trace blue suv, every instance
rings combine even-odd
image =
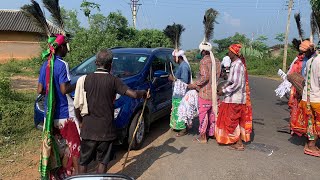
[[[133,149],[139,149],[144,141],[146,133],[149,131],[150,124],[156,120],[169,115],[171,109],[172,87],[172,82],[168,81],[168,77],[171,70],[170,64],[177,65],[173,63],[171,54],[174,49],[164,48],[113,48],[111,50],[114,56],[111,73],[116,76],[122,79],[124,83],[128,85],[132,90],[150,89],[151,98],[148,100],[143,118],[140,124],[132,145]],[[135,99],[117,94],[114,105],[114,115],[115,121],[114,123],[117,129],[118,137],[118,142],[121,144],[125,143],[132,139],[133,133],[139,117],[142,111],[143,101],[142,99]],[[71,70],[70,73],[72,78],[71,83],[75,83],[79,77],[85,74],[93,73],[96,69],[95,61],[97,57],[93,56]],[[44,96],[39,95],[35,102],[34,115],[34,122],[36,127],[42,129],[42,127],[44,116]]]

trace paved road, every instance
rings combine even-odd
[[[287,125],[289,113],[287,107],[287,102],[276,98],[274,91],[279,82],[267,79],[255,77],[250,78],[253,109],[253,125],[254,127],[253,142],[247,145],[247,150],[243,152],[231,151],[224,146],[219,146],[214,140],[210,140],[207,144],[203,145],[192,142],[197,133],[196,127],[192,130],[191,134],[180,138],[175,138],[175,134],[168,130],[168,122],[167,118],[153,125],[148,139],[145,143],[146,147],[140,151],[132,152],[130,156],[130,162],[123,173],[139,179],[164,179],[168,180],[175,179],[195,179],[199,180],[214,179],[257,179],[261,180],[266,179],[308,179],[320,180],[320,159],[318,158],[307,156],[303,154],[303,139],[296,137],[291,137],[289,134],[277,132],[277,128]],[[119,172],[122,160],[118,160],[118,162],[111,167],[110,172]],[[124,154],[124,150],[117,155],[120,157]]]

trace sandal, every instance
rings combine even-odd
[[[238,147],[236,147],[232,145],[227,148],[230,150],[243,151],[245,150],[244,146]]]
[[[320,157],[320,151],[316,152],[318,151],[313,151],[309,149],[305,148],[304,149],[304,154],[317,157]]]

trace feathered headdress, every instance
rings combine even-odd
[[[167,26],[163,31],[165,35],[169,38],[172,44],[175,48],[175,50],[179,50],[179,48],[181,44],[181,35],[183,31],[184,33],[185,29],[182,24],[175,24],[175,23],[172,25],[167,25]]]
[[[302,28],[301,19],[300,13],[296,13],[294,16],[296,23],[300,39],[301,43],[303,41],[304,37],[304,32]]]
[[[213,36],[214,27],[214,23],[216,23],[216,18],[218,14],[219,13],[215,10],[211,8],[209,9],[208,9],[205,13],[203,21],[204,27],[204,32],[205,36],[204,38],[204,42],[209,42]]]
[[[48,37],[52,36],[51,35],[51,33],[45,17],[44,14],[41,9],[39,5],[36,1],[32,0],[31,1],[32,4],[28,4],[21,7],[22,12],[34,22],[32,23],[34,23],[45,32]]]
[[[65,30],[64,31],[64,26],[63,17],[61,15],[61,9],[59,4],[59,0],[43,0],[43,3],[47,10],[52,14],[53,20],[58,27],[59,27],[62,32],[61,32],[66,38],[67,43],[70,38],[70,34],[67,34]],[[70,47],[68,42],[67,45],[68,51],[70,51]]]
[[[43,0],[43,3],[45,7],[51,14],[54,22],[62,31],[61,33],[64,35],[66,35],[66,34],[64,30],[64,25],[63,20],[61,14],[60,6],[59,4],[59,0]]]
[[[319,39],[320,37],[320,32],[319,28],[320,22],[320,14],[319,10],[312,9],[314,10],[311,13],[310,21],[311,29],[311,35],[310,39],[313,43],[313,38],[315,34],[317,34]]]

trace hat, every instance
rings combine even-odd
[[[203,50],[207,51],[211,51],[212,49],[212,45],[208,42],[204,42],[204,41],[200,43],[199,47],[200,51],[204,51]]]
[[[233,53],[238,56],[240,55],[240,50],[242,46],[239,44],[231,44],[233,45],[229,46],[229,50]]]
[[[175,50],[172,52],[172,56],[178,56],[176,57],[183,56],[185,55],[185,52],[182,50]]]

